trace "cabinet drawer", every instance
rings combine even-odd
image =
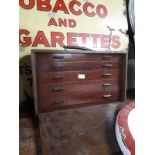
[[[65,96],[69,97],[72,96],[77,97],[78,95],[80,96],[84,94],[88,94],[91,93],[95,94],[97,92],[104,92],[106,90],[119,90],[119,79],[115,80],[103,80],[93,81],[75,82],[70,82],[54,84],[43,84],[41,83],[37,86],[39,86],[39,96],[43,97],[46,96],[50,96],[54,98],[56,97],[63,96],[63,97]]]
[[[38,55],[38,62],[42,63],[44,64],[52,61],[59,62],[66,62],[83,61],[120,61],[120,55],[116,54],[93,54],[95,53],[89,54],[91,53],[87,54],[75,54],[65,53],[61,52],[63,53],[57,53],[45,54],[43,53]]]
[[[111,79],[119,79],[120,77],[120,72],[119,68],[116,70],[117,69],[113,70],[104,69],[94,70],[90,70],[78,71],[74,71],[58,72],[42,72],[38,73],[38,82],[41,83],[46,83],[44,84],[50,83],[54,83],[71,82],[77,81],[81,82],[89,80],[94,80]]]
[[[95,94],[92,92],[88,94],[85,94],[81,93],[73,95],[69,95],[69,97],[65,96],[66,97],[62,96],[56,97],[54,98],[50,96],[49,97],[45,97],[41,98],[39,102],[39,106],[40,112],[51,111],[57,109],[72,107],[72,106],[75,107],[79,105],[84,106],[86,106],[90,104],[92,105],[99,104],[105,104],[111,102],[118,101],[120,98],[119,92],[117,91],[105,91],[103,92],[95,92]]]
[[[115,69],[119,68],[120,64],[120,62],[107,61],[107,62],[98,61],[98,62],[93,61],[73,62],[54,62],[50,61],[52,62],[41,64],[43,63],[38,62],[38,72],[52,72],[69,71],[74,71],[85,70],[102,69]]]

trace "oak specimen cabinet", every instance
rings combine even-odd
[[[119,52],[111,53],[107,52],[103,52],[75,50],[32,50],[32,60],[33,82],[35,105],[35,110],[40,119],[41,114],[44,114],[56,111],[68,109],[85,107],[94,105],[107,104],[115,103],[119,101],[121,102],[125,101],[126,97],[126,87],[127,57],[127,53]]]

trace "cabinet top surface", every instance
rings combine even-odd
[[[91,50],[93,51],[89,50],[52,50],[38,49],[34,49],[30,51],[33,53],[63,53],[67,54],[65,53],[72,54],[81,54],[79,53],[84,54],[86,53],[87,54],[127,54],[127,51],[116,51],[118,52],[114,51],[97,51]]]

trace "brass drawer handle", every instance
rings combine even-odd
[[[112,67],[112,64],[103,64],[102,67]]]
[[[64,104],[64,101],[55,101],[54,104]]]
[[[52,78],[55,80],[63,80],[65,78],[61,76],[56,76]]]
[[[66,90],[62,87],[57,87],[52,89],[54,90],[52,91],[57,92],[63,91]]]
[[[102,59],[111,59],[113,57],[110,55],[105,55],[105,57],[104,55]]]
[[[52,66],[53,69],[59,69],[64,68],[64,65],[60,65],[56,66]]]
[[[62,56],[53,56],[53,59],[64,59],[64,57]]]
[[[103,73],[102,76],[112,76],[112,73]]]
[[[110,94],[106,94],[108,95],[103,95],[102,98],[109,98],[113,95]]]
[[[101,87],[108,87],[113,85],[110,83],[105,83],[101,85],[103,86]]]

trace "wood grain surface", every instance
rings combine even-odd
[[[125,70],[124,64],[125,60],[125,55],[118,54],[114,54],[88,53],[90,54],[82,53],[72,53],[68,52],[58,53],[50,52],[52,53],[46,52],[41,53],[36,51],[32,53],[33,76],[34,86],[34,91],[36,107],[36,111],[44,112],[68,108],[73,108],[81,106],[86,106],[95,104],[104,104],[122,100],[124,96],[123,93],[124,86],[121,85],[125,83],[120,82],[126,77],[123,75],[125,71],[121,69]],[[78,77],[83,76],[83,79]]]
[[[54,54],[40,53],[38,56],[38,61],[44,64],[45,63],[53,61],[61,62],[65,62],[80,61],[107,61],[111,60],[116,61],[118,62],[120,59],[120,55],[118,54],[100,54],[102,53],[98,54],[93,53],[85,54],[84,53],[80,54],[74,53],[70,54],[69,52],[67,53],[62,52],[60,53],[52,53]]]
[[[44,63],[43,63],[40,61],[38,61],[38,65],[37,68],[38,72],[52,72],[50,71],[54,72],[67,71],[74,71],[85,70],[102,69],[116,69],[120,67],[120,62],[110,61],[106,62],[100,61],[89,61],[81,62],[83,61],[73,62],[58,62],[52,61]]]
[[[38,82],[41,83],[57,83],[68,82],[72,81],[73,82],[78,81],[82,81],[80,82],[87,80],[93,80],[110,79],[116,79],[120,78],[120,74],[121,72],[119,68],[117,69],[110,70],[108,69],[89,70],[85,70],[75,71],[70,71],[54,72],[45,72],[47,73],[42,72],[38,73]],[[85,75],[85,79],[79,79],[78,76],[79,74],[83,74]]]

